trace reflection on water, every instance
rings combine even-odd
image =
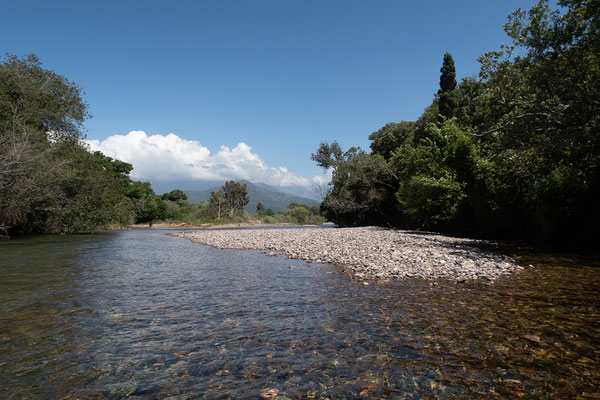
[[[524,262],[538,266],[517,276],[504,278],[491,286],[474,282],[460,285],[412,280],[388,284],[365,284],[350,280],[335,267],[267,256],[257,251],[219,250],[201,246],[156,230],[133,230],[95,235],[31,237],[0,242],[0,397],[11,399],[32,398],[98,399],[103,398],[226,398],[230,397],[303,398],[520,398],[572,398],[598,395],[600,384],[600,269],[592,262],[554,258],[541,259],[530,256]]]

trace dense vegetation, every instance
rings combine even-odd
[[[454,63],[450,54],[444,55],[439,90],[432,103],[416,122],[390,123],[370,135],[372,153],[353,148],[344,153],[337,143],[323,143],[312,157],[320,166],[334,170],[331,188],[321,205],[328,219],[342,225],[378,224],[483,237],[524,238],[540,241],[576,244],[598,242],[600,184],[599,167],[600,137],[600,8],[595,0],[559,0],[557,10],[553,10],[546,1],[541,1],[528,11],[517,10],[509,16],[504,29],[513,43],[498,50],[486,53],[480,58],[481,70],[479,79],[468,78],[456,85]]]
[[[265,209],[262,203],[258,203],[255,214],[251,215],[246,212],[243,207],[249,200],[246,184],[230,181],[211,193],[210,201],[197,204],[190,204],[186,195],[183,191],[177,190],[161,195],[167,207],[167,211],[160,222],[175,223],[185,223],[191,225],[237,223],[250,223],[258,221],[267,224],[321,224],[326,221],[320,214],[320,208],[316,206],[310,207],[304,204],[290,203],[287,209],[274,212],[270,209]]]
[[[270,209],[264,209],[262,203],[258,203],[257,208],[257,216],[263,223],[272,224],[280,224],[284,223],[291,224],[297,224],[301,225],[308,224],[318,225],[327,222],[321,214],[320,206],[314,206],[310,207],[304,204],[290,203],[287,209],[274,212]]]
[[[75,84],[52,72],[42,69],[36,57],[31,56],[21,59],[8,55],[0,65],[0,226],[4,232],[29,232],[33,231],[56,232],[75,230],[85,230],[107,222],[118,213],[118,185],[103,169],[97,158],[85,150],[79,143],[82,133],[82,123],[88,117],[87,106],[82,100],[81,91]]]

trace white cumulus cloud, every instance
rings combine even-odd
[[[132,178],[138,180],[162,181],[179,180],[235,180],[242,179],[267,183],[273,185],[286,186],[295,185],[309,187],[320,181],[321,177],[314,177],[310,179],[296,175],[284,167],[269,167],[246,143],[240,142],[233,149],[223,145],[218,152],[211,154],[210,150],[196,141],[183,139],[172,133],[165,135],[154,135],[148,136],[144,131],[132,131],[125,135],[113,135],[101,141],[97,140],[86,140],[92,151],[100,151],[106,155],[132,164],[134,168],[131,174]]]

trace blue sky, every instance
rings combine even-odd
[[[131,148],[127,154],[114,149],[132,144],[127,140],[113,140],[113,153],[135,158],[134,150],[163,145],[185,149],[196,146],[197,153],[181,155],[191,167],[195,154],[205,158],[213,168],[237,157],[248,157],[271,171],[282,171],[306,178],[322,173],[309,158],[321,141],[338,140],[343,147],[358,146],[368,149],[368,135],[388,122],[416,119],[431,101],[439,86],[439,72],[444,52],[452,53],[459,78],[478,75],[477,56],[508,41],[502,29],[508,13],[519,7],[527,10],[535,2],[526,0],[404,1],[285,1],[53,1],[33,2],[24,0],[3,3],[0,27],[0,50],[21,56],[36,52],[46,68],[52,69],[82,86],[94,117],[86,123],[88,138],[100,144],[113,135],[125,136],[132,131],[144,131],[147,137],[172,133],[181,141],[159,139]],[[249,164],[241,163],[229,171],[254,171]],[[160,167],[160,154],[149,155]]]

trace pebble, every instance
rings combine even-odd
[[[222,249],[252,249],[269,251],[268,256],[282,255],[292,258],[318,263],[333,263],[342,265],[345,271],[358,278],[396,279],[411,278],[433,279],[442,278],[449,279],[459,282],[476,279],[492,281],[504,275],[515,273],[523,269],[510,257],[476,247],[481,241],[446,236],[428,233],[419,233],[375,227],[359,227],[354,228],[300,229],[261,229],[203,230],[173,233],[173,236],[186,238],[194,242]]]

